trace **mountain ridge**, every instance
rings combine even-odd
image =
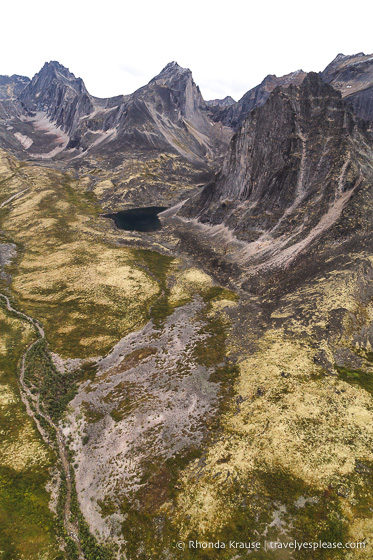
[[[301,84],[307,74],[301,69],[281,77],[269,75],[257,86],[251,89],[237,103],[228,97],[222,100],[205,101],[188,68],[183,68],[174,61],[169,63],[145,85],[131,94],[102,99],[92,96],[87,90],[82,79],[78,78],[58,61],[45,62],[39,72],[30,81],[26,78],[12,78],[12,88],[17,95],[3,93],[4,99],[0,99],[0,146],[21,159],[31,159],[46,165],[52,164],[65,168],[93,170],[101,160],[107,169],[116,167],[121,184],[126,190],[125,199],[148,202],[155,175],[146,171],[147,162],[157,160],[161,154],[167,154],[167,162],[162,163],[163,171],[159,171],[155,183],[161,192],[162,204],[166,203],[167,184],[175,184],[169,191],[175,192],[175,201],[181,200],[186,182],[186,192],[207,180],[219,170],[229,142],[234,132],[239,130],[246,118],[255,108],[264,106],[270,95],[280,84],[284,88]],[[373,65],[369,56],[360,53],[352,56],[338,55],[321,76],[338,88],[357,113],[369,114],[373,97],[369,79],[373,73]],[[139,189],[133,188],[136,176],[124,170],[122,162],[128,170],[132,161],[139,161],[143,171]],[[107,203],[119,204],[123,199],[121,189],[100,190]],[[355,87],[352,95],[352,85],[342,80],[348,80],[353,66]],[[341,79],[335,79],[338,72],[343,74]],[[9,85],[9,77],[2,80]],[[127,189],[127,176],[131,178]]]
[[[182,68],[175,62],[169,63],[147,84],[129,95],[112,98],[101,99],[91,96],[87,90],[82,79],[78,78],[56,60],[46,63],[20,93],[19,101],[26,116],[21,123],[16,121],[7,123],[23,136],[29,138],[29,147],[25,149],[36,158],[34,147],[30,149],[31,144],[35,145],[34,132],[29,126],[27,135],[25,122],[40,114],[40,119],[46,119],[69,138],[64,140],[62,150],[51,150],[51,157],[70,159],[91,150],[97,151],[96,146],[100,144],[100,150],[112,142],[114,146],[109,151],[145,149],[155,151],[164,150],[179,154],[186,159],[203,165],[205,158],[212,161],[220,144],[225,142],[219,126],[211,125],[207,113],[207,107],[198,88],[195,84],[190,70]],[[40,151],[40,157],[47,157],[48,151]],[[10,142],[10,146],[2,146],[6,148],[14,148],[14,142]],[[42,140],[41,134],[38,135],[39,145]]]
[[[205,101],[188,68],[182,68],[175,60],[169,63],[145,85],[139,88],[132,94],[100,99],[89,94],[82,79],[77,77],[57,61],[51,61],[45,63],[39,72],[30,80],[24,77],[12,78],[18,80],[16,90],[14,83],[10,102],[5,95],[5,82],[11,78],[2,77],[4,83],[0,92],[0,115],[3,119],[20,116],[20,111],[30,117],[40,112],[58,129],[69,136],[62,150],[51,150],[51,157],[66,160],[91,150],[95,151],[98,144],[102,149],[113,141],[118,132],[123,136],[125,150],[132,149],[139,142],[143,147],[169,149],[187,159],[202,162],[207,155],[210,160],[221,153],[222,144],[226,144],[230,129],[237,131],[250,111],[266,102],[270,93],[278,86],[299,85],[307,74],[301,70],[279,77],[269,74],[259,85],[246,92],[237,103],[228,96],[222,100]],[[354,55],[339,54],[321,73],[321,78],[340,90],[361,118],[373,120],[373,56],[362,53]],[[34,141],[31,127],[26,135],[25,125],[15,122],[7,124],[16,128],[18,133],[29,138],[34,144],[33,148],[22,147],[3,131],[2,135],[9,141],[3,147],[14,151],[18,145],[18,156],[25,152],[37,159],[34,147],[43,140],[42,134]],[[97,138],[97,131],[106,132],[112,130],[111,134]],[[46,157],[47,152],[44,148],[40,153],[42,159]],[[174,141],[170,133],[176,125]],[[121,148],[115,140],[115,149]],[[57,142],[61,135],[57,131]]]
[[[343,98],[350,104],[357,116],[365,120],[373,121],[373,54],[367,55],[361,52],[355,55],[344,55],[340,53],[324,70],[321,74],[322,79],[341,91]]]
[[[278,87],[272,92],[264,105],[253,110],[233,138],[220,172],[198,195],[187,201],[179,211],[179,215],[208,225],[213,236],[221,227],[221,237],[233,235],[232,244],[235,248],[231,257],[251,266],[285,266],[310,247],[324,233],[337,223],[351,196],[373,179],[372,169],[366,165],[366,145],[372,147],[372,138],[367,129],[367,124],[357,119],[342,99],[341,93],[322,81],[317,73],[309,73],[300,86]]]
[[[2,476],[0,511],[6,538],[0,545],[7,558],[73,558],[120,560],[216,557],[215,549],[175,548],[175,543],[226,543],[223,558],[247,558],[249,543],[286,543],[282,550],[255,550],[260,558],[309,558],[310,550],[286,550],[288,543],[353,542],[365,544],[353,557],[367,560],[373,536],[373,249],[373,137],[370,122],[359,119],[343,93],[314,73],[288,75],[282,84],[270,75],[239,104],[204,101],[190,71],[171,62],[150,82],[129,96],[101,99],[93,97],[70,71],[52,60],[25,86],[24,107],[11,90],[23,87],[17,77],[4,82],[6,97],[1,104],[0,145],[9,145],[22,161],[0,148],[0,266],[2,335],[0,403]],[[159,215],[163,227],[153,232],[128,231],[115,227],[113,211],[156,205],[169,208]],[[369,61],[357,66],[340,54],[332,68],[353,73],[359,96]],[[233,107],[229,127],[210,117]],[[336,551],[313,550],[317,558],[334,559]],[[342,548],[340,558],[350,559],[350,551]],[[240,543],[245,535],[243,550],[227,543]]]

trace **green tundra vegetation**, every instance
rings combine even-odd
[[[54,421],[58,421],[65,410],[67,405],[77,392],[76,383],[76,374],[68,372],[62,374],[58,371],[51,358],[46,347],[46,343],[44,339],[40,339],[28,352],[26,358],[26,364],[24,378],[27,385],[37,394],[41,397],[45,410]]]
[[[190,348],[190,360],[211,370],[210,381],[220,382],[220,400],[214,417],[206,423],[206,433],[200,447],[188,449],[165,461],[144,456],[142,484],[132,499],[100,500],[99,507],[103,521],[120,511],[119,529],[129,560],[156,560],[166,553],[174,559],[217,558],[216,550],[176,550],[177,541],[255,539],[259,533],[274,541],[285,533],[300,541],[333,541],[360,540],[373,534],[371,518],[373,462],[372,355],[349,340],[352,332],[362,331],[372,318],[372,302],[358,302],[357,287],[372,261],[370,255],[356,254],[354,267],[332,271],[295,289],[273,307],[270,292],[263,299],[263,307],[259,311],[257,296],[243,295],[254,306],[241,314],[236,293],[216,285],[205,272],[169,255],[124,243],[130,239],[99,217],[102,208],[93,192],[87,192],[85,180],[59,171],[20,163],[0,151],[0,204],[21,190],[25,192],[0,210],[0,243],[14,243],[16,254],[0,279],[1,289],[18,309],[41,321],[47,338],[38,342],[27,355],[25,379],[33,393],[41,395],[43,407],[56,422],[61,421],[82,380],[94,379],[95,369],[87,359],[105,355],[125,335],[142,327],[150,318],[160,330],[174,310],[197,298],[204,305],[195,318],[199,336]],[[0,560],[37,560],[77,559],[77,547],[70,538],[63,553],[59,548],[66,482],[63,477],[55,515],[48,507],[50,496],[47,484],[56,465],[56,454],[44,444],[21,402],[17,382],[21,356],[36,337],[30,324],[8,313],[2,304],[0,360]],[[93,536],[78,506],[76,490],[73,483],[72,512],[79,525],[82,547],[87,560],[108,559],[112,553]],[[345,551],[300,551],[296,560],[352,559]],[[52,363],[50,351],[64,358],[82,359],[81,369],[61,374]],[[338,343],[362,360],[361,367],[335,364],[334,349]],[[335,310],[346,311],[344,332],[333,339],[327,327]],[[120,407],[111,411],[111,421],[117,425],[134,404],[127,393]],[[82,403],[83,414],[93,426],[105,416],[88,401]],[[273,551],[256,551],[255,558],[268,560],[280,558]],[[237,551],[220,550],[218,558],[233,559]],[[365,550],[356,553],[353,560],[368,560]],[[90,435],[81,438],[84,449],[89,447]],[[139,356],[136,349],[126,359],[135,361]],[[326,360],[317,360],[320,351]]]
[[[4,198],[28,186],[28,190],[11,205],[0,209],[0,216],[3,232],[1,241],[13,242],[17,248],[17,256],[7,270],[12,276],[10,292],[17,306],[40,321],[44,325],[51,349],[64,357],[81,358],[105,354],[117,340],[129,332],[145,323],[149,316],[149,310],[159,298],[163,298],[165,269],[172,259],[162,255],[144,251],[118,246],[118,233],[104,220],[97,219],[101,209],[93,193],[84,191],[78,180],[54,170],[19,164],[12,159],[3,158],[0,172],[3,182]]]
[[[20,398],[17,384],[18,370],[21,357],[30,343],[36,339],[34,329],[26,322],[16,318],[6,311],[1,298],[0,320],[0,444],[0,560],[20,560],[26,558],[30,560],[38,560],[42,557],[48,560],[62,560],[64,556],[59,549],[57,539],[56,518],[49,508],[50,495],[46,488],[56,461],[55,455],[44,443],[36,428],[26,412]]]
[[[211,280],[196,269],[180,274],[179,262],[175,259],[157,252],[136,248],[118,247],[116,235],[104,220],[97,220],[100,210],[94,194],[85,192],[76,180],[57,171],[21,164],[2,154],[1,165],[3,201],[22,189],[26,191],[12,203],[0,210],[2,231],[1,242],[15,243],[17,255],[6,269],[13,281],[1,278],[1,289],[10,297],[15,307],[38,319],[45,329],[47,340],[41,339],[27,352],[25,367],[25,382],[34,394],[40,394],[43,409],[57,422],[62,416],[69,402],[76,392],[77,383],[84,378],[84,371],[61,374],[56,368],[50,357],[50,350],[69,358],[84,358],[105,354],[117,340],[135,328],[140,328],[150,317],[159,327],[175,308],[190,301],[199,292],[205,300],[209,311],[212,301],[237,299],[231,291],[211,287]],[[56,530],[64,531],[61,522],[64,499],[64,478],[62,474],[60,497],[57,501],[57,522],[48,508],[49,495],[45,488],[55,459],[33,427],[34,435],[46,454],[45,464],[38,462],[38,476],[34,474],[33,487],[44,499],[44,516],[49,516],[49,524],[43,519],[38,523],[40,534],[44,531],[56,550],[57,558],[60,553],[56,543]],[[226,325],[219,319],[208,318],[207,326],[202,334],[206,337],[208,348],[218,351],[212,362],[202,347],[196,347],[194,358],[209,367],[224,360],[225,336]],[[82,534],[81,538],[87,559],[104,557],[109,553],[102,550],[90,534],[74,498]],[[17,376],[21,357],[28,345],[19,347],[17,357],[7,375],[11,377],[15,394],[17,394]],[[30,341],[36,337],[28,322],[4,316],[28,332]],[[66,537],[67,547],[64,554],[73,559],[78,555],[73,539]],[[180,468],[187,462],[184,456],[169,466],[173,481]],[[4,484],[6,491],[15,504],[20,500],[16,485]],[[9,338],[11,348],[16,346],[17,338],[14,333]],[[27,488],[27,479],[23,475],[19,477]],[[39,551],[43,551],[39,536]],[[8,538],[14,547],[13,537]],[[16,559],[13,548],[11,554]]]

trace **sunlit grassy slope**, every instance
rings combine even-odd
[[[220,438],[205,449],[203,463],[199,460],[189,463],[178,483],[180,490],[170,512],[181,539],[242,540],[242,535],[255,540],[258,535],[266,535],[267,540],[295,538],[302,542],[313,541],[366,541],[369,545],[352,553],[346,550],[336,550],[300,551],[293,557],[298,559],[371,558],[372,523],[373,421],[372,387],[373,371],[372,355],[366,334],[372,319],[373,301],[369,296],[371,256],[361,252],[346,266],[306,283],[278,303],[276,310],[267,321],[266,333],[257,338],[254,351],[243,351],[239,366],[240,373],[235,384],[236,398],[221,419]],[[294,556],[267,553],[259,558],[289,558]],[[248,346],[253,341],[248,328],[246,336]],[[222,558],[236,557],[227,551],[221,554]],[[201,557],[214,558],[213,551]],[[355,360],[360,366],[350,367]],[[256,321],[265,321],[259,315]]]
[[[3,153],[0,160],[0,197],[5,200],[20,190],[29,189],[0,211],[3,239],[16,244],[18,255],[8,270],[12,276],[11,293],[19,307],[36,317],[44,324],[52,350],[64,356],[73,357],[96,356],[106,352],[117,340],[146,321],[150,305],[161,295],[161,287],[157,275],[157,263],[153,263],[151,271],[146,259],[131,249],[115,246],[113,235],[105,231],[105,221],[98,217],[100,210],[93,194],[87,193],[81,189],[78,181],[57,171],[33,166],[18,164]]]
[[[28,345],[34,338],[34,333],[29,324],[11,316],[1,304],[0,311],[0,482],[0,560],[36,560],[42,558],[46,560],[55,560],[63,557],[58,548],[55,533],[55,519],[48,507],[50,496],[45,487],[49,479],[55,458],[45,445],[27,414],[20,399],[16,380],[18,363],[22,354]]]
[[[373,452],[372,353],[367,334],[373,315],[371,292],[372,255],[357,251],[345,265],[331,263],[328,273],[316,275],[273,303],[267,293],[261,299],[246,293],[247,308],[238,303],[232,331],[218,320],[219,305],[236,304],[233,294],[213,286],[212,279],[196,267],[180,271],[176,259],[148,251],[118,245],[118,235],[99,217],[100,209],[94,195],[86,192],[87,181],[53,170],[20,163],[0,152],[0,204],[19,191],[29,189],[0,210],[1,242],[15,243],[18,255],[7,270],[13,279],[1,278],[2,288],[11,296],[18,307],[43,323],[51,349],[67,359],[103,355],[124,335],[142,326],[151,316],[157,329],[174,308],[191,300],[195,292],[205,299],[205,310],[199,320],[206,325],[192,345],[192,357],[196,363],[216,369],[211,378],[228,386],[216,422],[210,426],[212,435],[204,440],[204,447],[165,463],[154,461],[154,450],[143,458],[149,467],[148,479],[140,489],[134,503],[102,502],[102,516],[111,518],[115,507],[120,507],[129,558],[163,558],[167,552],[170,558],[216,558],[216,551],[176,551],[175,541],[191,539],[224,540],[285,539],[339,541],[373,539],[372,513]],[[26,531],[35,531],[40,547],[53,550],[52,518],[45,508],[48,497],[43,487],[51,459],[27,420],[25,437],[16,430],[1,449],[6,476],[38,477],[31,503],[40,503],[39,514],[46,516],[40,527],[28,509],[23,519]],[[4,352],[15,341],[13,364],[8,370],[14,382],[16,360],[32,333],[18,321],[12,327],[4,314]],[[0,541],[0,549],[17,558],[16,533],[9,539],[18,520],[16,513],[5,520],[7,541]],[[5,414],[22,414],[14,384],[4,378]],[[354,553],[316,551],[313,560],[338,558],[370,560],[372,548]],[[19,456],[14,451],[21,437],[32,447],[37,463],[27,463],[28,452]],[[15,483],[6,506],[27,503],[25,493]],[[238,366],[219,367],[228,352],[238,357]],[[287,555],[257,552],[256,559],[291,558]],[[121,422],[124,404],[112,411],[112,422]],[[237,550],[219,552],[219,558],[239,558]],[[309,558],[309,551],[302,551],[295,558]],[[90,417],[90,424],[98,423],[102,417]]]

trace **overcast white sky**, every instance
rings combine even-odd
[[[0,74],[19,74],[31,77],[41,68],[45,61],[57,60],[77,76],[81,77],[92,95],[103,97],[132,92],[146,83],[169,62],[175,60],[182,66],[190,68],[205,100],[230,95],[237,100],[248,90],[259,83],[268,74],[282,75],[301,68],[306,71],[321,71],[338,53],[353,54],[363,51],[367,54],[373,52],[373,38],[371,26],[373,6],[371,1],[316,0],[306,3],[295,0],[271,0],[261,3],[256,0],[232,0],[223,2],[208,0],[190,0],[184,3],[167,0],[96,1],[70,0],[55,2],[40,0],[12,2],[5,0],[1,9],[0,58]]]

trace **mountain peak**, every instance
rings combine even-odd
[[[324,81],[319,73],[313,72],[307,73],[300,86],[300,91],[305,91],[307,96],[310,92],[316,95],[320,95],[325,96],[329,95],[331,97],[341,97],[340,92]]]
[[[42,68],[49,69],[54,69],[62,73],[67,74],[71,74],[68,68],[67,68],[61,64],[57,61],[50,61],[45,63]]]
[[[219,175],[190,203],[183,206],[182,215],[199,219],[212,225],[225,224],[240,240],[251,242],[262,236],[275,240],[283,235],[288,235],[301,207],[307,222],[307,235],[318,212],[308,215],[307,205],[311,199],[316,200],[320,193],[320,184],[326,185],[323,194],[324,211],[328,212],[330,192],[334,192],[337,199],[343,191],[338,191],[332,171],[334,164],[341,170],[343,162],[347,159],[356,124],[353,115],[341,100],[341,94],[325,83],[317,73],[309,72],[301,84],[288,87],[281,85],[273,90],[263,105],[250,113],[232,140]],[[329,138],[327,149],[322,152],[325,136]],[[319,166],[321,154],[323,158],[323,165]],[[301,154],[301,160],[296,158]]]
[[[373,88],[373,54],[366,54],[362,52],[352,55],[346,55],[338,54],[336,58],[321,72],[322,79],[329,84],[340,91],[342,95],[352,107],[357,116],[365,120],[373,121],[373,106],[371,99]]]
[[[172,61],[165,66],[164,70],[169,69],[182,69],[182,68],[176,61]]]
[[[88,114],[93,111],[93,106],[86,88],[82,79],[76,77],[65,67],[56,61],[50,61],[45,63],[39,72],[35,75],[30,83],[25,87],[20,96],[20,101],[27,110],[33,112],[39,111],[46,112],[49,118],[65,131],[70,130],[73,126],[77,106],[79,105],[79,116],[83,116]]]
[[[83,81],[81,78],[76,78],[74,74],[70,72],[68,68],[65,67],[57,61],[44,62],[45,63],[39,72],[33,77],[31,82],[25,90],[24,94],[27,96],[45,93],[52,87],[52,84],[59,84],[72,90],[77,94],[88,94]]]
[[[206,105],[209,107],[228,107],[236,103],[236,101],[230,96],[226,96],[225,98],[221,99],[215,99],[207,101],[206,100]]]
[[[181,67],[176,61],[172,61],[165,66],[158,75],[155,76],[150,82],[159,81],[163,82],[166,81],[183,76],[191,76],[192,74],[190,70],[186,68]]]
[[[86,90],[82,79],[77,77],[66,67],[61,64],[57,61],[44,62],[45,63],[39,72],[34,76],[33,81],[38,78],[42,76],[49,76],[66,82],[69,82],[71,87],[74,87],[74,84],[80,90]]]

